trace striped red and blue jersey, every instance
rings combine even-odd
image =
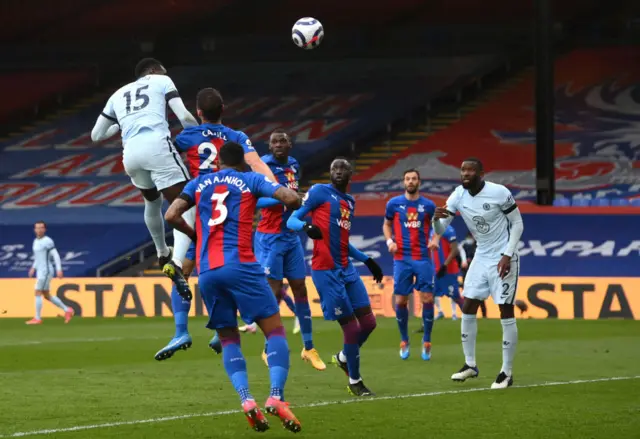
[[[214,124],[206,123],[200,125],[184,129],[181,133],[176,136],[175,145],[177,150],[186,154],[186,162],[192,178],[219,170],[219,153],[221,146],[228,142],[235,142],[242,145],[245,153],[256,152],[247,135],[240,131],[236,131],[222,124]]]
[[[287,209],[281,204],[261,209],[261,217],[257,228],[257,232],[271,234],[282,234],[286,236],[297,236],[297,234],[286,227],[286,223],[293,211]],[[289,156],[286,164],[280,163],[271,153],[262,157],[263,162],[267,164],[280,184],[297,192],[299,188],[299,180],[300,168],[299,164],[295,158]]]
[[[398,249],[394,256],[394,260],[424,260],[430,258],[428,247],[428,241],[431,225],[431,220],[435,212],[436,207],[433,201],[421,196],[416,200],[412,201],[407,199],[405,195],[400,195],[389,200],[386,206],[385,218],[392,222],[392,228],[395,241]]]
[[[451,253],[452,247],[451,243],[456,242],[456,231],[450,224],[446,229],[440,240],[438,249],[432,252],[435,272],[437,272],[444,263]],[[460,270],[457,259],[453,258],[447,267],[447,274],[459,274]],[[435,232],[431,229],[430,238],[432,238]]]
[[[349,239],[353,215],[354,215],[355,201],[351,195],[340,192],[330,184],[317,184],[312,186],[305,196],[300,212],[300,219],[310,212],[313,224],[318,226],[322,232],[323,239],[313,241],[312,270],[329,270],[339,268],[346,268],[349,264]]]
[[[230,263],[249,263],[256,262],[252,242],[253,219],[258,197],[272,197],[280,185],[259,174],[251,172],[241,172],[231,169],[225,169],[217,172],[199,176],[187,183],[181,196],[190,198],[196,205],[196,231],[197,235],[196,254],[196,264],[199,274]]]

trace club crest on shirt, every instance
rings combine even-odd
[[[485,203],[483,204],[483,208],[485,211],[489,211],[490,209],[490,205],[489,203]]]
[[[418,212],[423,213],[424,213],[425,210],[424,205],[420,204],[418,207]]]

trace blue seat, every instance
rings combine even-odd
[[[558,198],[554,199],[553,204],[553,206],[561,207],[565,207],[570,206],[570,200],[566,198],[562,197],[563,198]]]
[[[630,200],[630,204],[631,206],[640,207],[640,198],[634,198]]]
[[[593,200],[592,201],[591,205],[593,206],[602,207],[609,206],[612,204],[611,203],[610,199],[606,198],[597,198]]]
[[[628,206],[629,204],[629,200],[624,198],[615,198],[611,200],[611,206],[621,207],[622,206]]]
[[[587,207],[591,205],[591,200],[587,199],[573,199],[572,202],[572,206],[575,207]]]

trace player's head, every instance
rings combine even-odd
[[[236,169],[241,171],[246,168],[246,164],[244,158],[244,151],[243,147],[239,144],[235,142],[227,142],[221,147],[219,156],[221,168],[231,168]]]
[[[285,160],[288,158],[292,144],[290,138],[286,132],[283,129],[279,128],[273,131],[270,136],[269,143],[269,149],[275,158],[279,160]]]
[[[418,170],[412,168],[404,171],[403,180],[404,186],[406,193],[412,195],[416,194],[419,190],[420,182],[420,175]]]
[[[161,62],[155,59],[151,58],[144,58],[138,62],[135,68],[135,76],[137,79],[150,74],[165,75],[167,72]]]
[[[331,183],[337,187],[345,190],[350,181],[352,174],[352,167],[350,162],[346,158],[342,157],[338,157],[334,159],[330,166],[330,175]]]
[[[35,235],[39,238],[45,235],[46,233],[46,223],[43,221],[39,221],[34,224],[34,231]]]
[[[467,189],[477,187],[479,186],[483,179],[484,174],[484,170],[482,162],[477,158],[473,157],[469,157],[462,162],[461,169],[461,179],[463,188]]]
[[[196,97],[197,113],[198,117],[202,120],[203,123],[220,123],[224,105],[223,100],[219,91],[213,88],[204,88],[198,92]]]

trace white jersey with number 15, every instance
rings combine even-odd
[[[111,96],[104,109],[102,115],[119,124],[122,135],[123,143],[125,147],[128,140],[143,131],[154,131],[163,137],[170,136],[167,114],[167,102],[173,98],[180,96],[172,80],[167,75],[159,75],[151,74],[142,77],[137,80],[122,87]]]
[[[457,187],[448,199],[446,205],[448,210],[452,213],[460,212],[465,224],[476,240],[477,246],[474,258],[481,258],[487,260],[499,260],[506,249],[509,238],[509,222],[506,215],[517,208],[516,204],[510,191],[505,186],[486,181],[482,190],[474,196],[470,195],[468,191],[461,186]]]

